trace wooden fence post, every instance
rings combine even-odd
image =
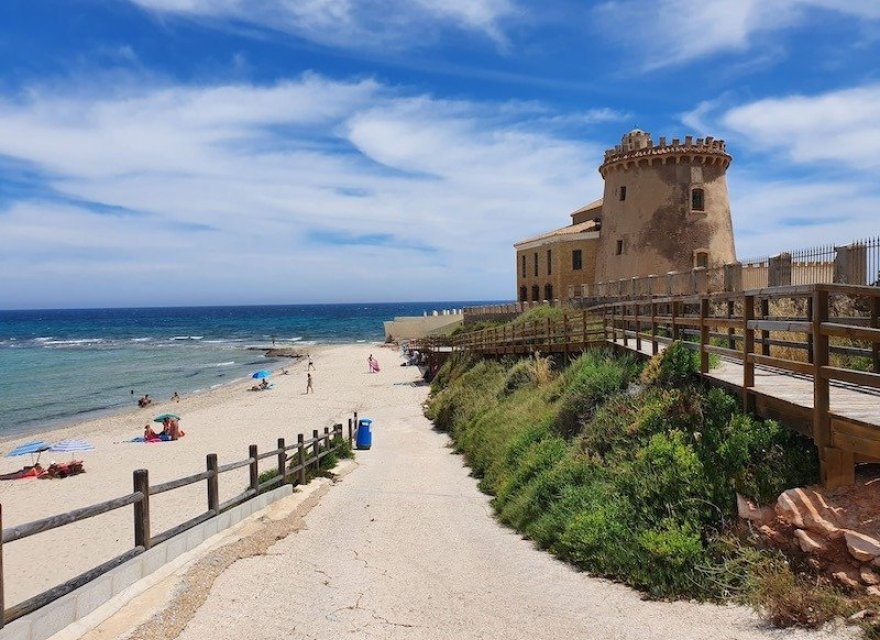
[[[133,472],[133,490],[142,494],[142,499],[134,503],[134,542],[136,547],[143,547],[145,550],[150,548],[151,544],[149,493],[149,479],[148,470],[144,469],[140,469]]]
[[[624,347],[628,347],[628,334],[627,336],[628,322],[627,318],[628,310],[628,303],[622,299],[621,304],[622,335],[622,339]]]
[[[657,339],[657,323],[656,319],[657,311],[657,303],[652,300],[651,303],[651,349],[652,355],[657,355],[659,351],[659,343]]]
[[[671,301],[671,321],[672,319],[671,336],[673,341],[677,341],[680,340],[680,333],[679,326],[677,323],[677,319],[680,314],[680,303],[677,301]]]
[[[313,432],[313,453],[315,460],[315,469],[319,469],[319,463],[320,445],[319,432],[316,428]]]
[[[727,331],[728,335],[728,349],[736,349],[735,330],[733,327],[728,327]],[[732,299],[727,301],[727,311],[726,315],[728,320],[732,319],[734,316],[735,307],[735,303]]]
[[[278,472],[282,479],[282,484],[287,484],[287,463],[286,465],[287,455],[285,449],[285,438],[279,438],[277,443],[279,451],[278,456]]]
[[[331,444],[330,433],[330,429],[326,427],[324,429],[324,435],[325,449],[329,449]]]
[[[348,435],[349,447],[353,446],[353,422],[351,418],[349,418],[348,421]]]
[[[304,434],[298,434],[297,438],[298,446],[298,464],[299,468],[298,475],[298,484],[302,485],[305,484],[306,474],[304,438]]]
[[[761,330],[761,353],[765,356],[770,356],[770,346],[769,342],[770,338],[770,331],[766,330]],[[769,305],[769,298],[766,297],[761,299],[760,304],[761,316],[763,320],[767,320],[770,318]]]
[[[807,345],[807,359],[808,363],[813,364],[814,362],[814,337],[811,331],[806,337]],[[813,318],[814,300],[812,295],[807,298],[806,309],[807,321],[811,323],[813,322]]]
[[[258,491],[259,487],[259,464],[257,459],[258,453],[257,445],[253,444],[249,446],[249,457],[251,460],[249,467],[250,484],[250,488],[255,491]]]
[[[3,560],[3,554],[2,535],[0,535],[0,630],[5,626],[5,602],[4,583]],[[2,514],[2,504],[0,504],[0,534],[2,534],[3,525]]]
[[[748,295],[744,297],[743,310],[743,328],[744,332],[743,349],[743,380],[742,399],[744,411],[751,411],[752,405],[750,390],[754,385],[754,362],[750,360],[750,356],[754,351],[754,339],[755,333],[754,329],[749,328],[749,322],[754,320],[755,311],[754,296]]]
[[[704,296],[700,300],[700,370],[703,375],[709,372],[709,352],[707,349],[709,342],[709,327],[707,321],[709,314],[709,298]]]
[[[880,297],[874,296],[871,300],[870,323],[870,327],[875,328],[880,328],[880,304]],[[875,373],[880,373],[880,343],[876,342],[872,342],[871,348],[872,356],[872,371]]]
[[[219,479],[217,454],[212,453],[206,455],[206,469],[213,474],[207,478],[207,494],[208,510],[213,511],[215,515],[219,515]]]
[[[634,304],[635,327],[636,335],[636,350],[640,353],[642,348],[641,331],[641,324],[639,315],[640,313],[640,305],[639,301],[635,301]]]

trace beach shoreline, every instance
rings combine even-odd
[[[179,403],[164,400],[145,408],[127,408],[108,417],[85,421],[40,433],[42,440],[53,441],[69,438],[84,439],[95,445],[95,450],[76,455],[85,461],[86,473],[59,480],[31,479],[0,481],[3,527],[14,526],[125,495],[132,490],[133,470],[147,468],[151,486],[203,471],[207,454],[215,453],[221,465],[247,458],[249,445],[256,445],[260,451],[274,450],[280,437],[293,444],[300,432],[309,438],[313,429],[321,431],[337,422],[345,423],[353,411],[367,411],[373,402],[394,403],[396,382],[412,382],[417,369],[397,366],[400,362],[397,350],[370,343],[318,346],[308,349],[313,358],[315,394],[305,394],[308,361],[303,358],[278,367],[289,369],[289,375],[273,375],[271,391],[249,392],[253,379],[238,379],[198,394],[183,396]],[[12,543],[3,549],[7,607],[122,553],[133,547],[132,513],[129,507]],[[155,496],[151,503],[154,536],[205,511],[206,497],[204,482]],[[175,442],[135,443],[130,440],[143,434],[145,423],[161,429],[152,418],[164,412],[178,413],[186,436]],[[220,485],[220,501],[236,496],[248,485],[248,471],[246,467],[222,475]],[[3,458],[4,473],[30,463],[29,457]],[[367,373],[367,359],[369,354],[379,358],[383,365],[381,374]],[[1,441],[6,452],[34,436],[17,436]],[[64,462],[70,454],[43,454],[41,462],[45,468],[53,460]],[[274,466],[274,461],[265,460],[263,469]]]

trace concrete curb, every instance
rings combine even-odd
[[[209,520],[149,550],[50,604],[5,626],[0,632],[0,640],[70,640],[81,637],[115,614],[131,600],[171,577],[184,572],[189,565],[214,549],[247,535],[249,530],[260,526],[258,520],[264,517],[275,519],[274,513],[288,513],[318,493],[323,494],[332,482],[325,478],[318,478],[294,492],[292,485],[285,485],[260,495]],[[353,461],[343,460],[332,471],[339,476],[344,476],[357,466]]]

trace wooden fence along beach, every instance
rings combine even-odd
[[[148,469],[140,469],[133,472],[132,491],[125,495],[81,508],[4,529],[0,541],[0,628],[57,600],[144,553],[150,549],[258,496],[262,493],[285,484],[303,485],[307,480],[309,469],[317,470],[323,459],[339,450],[344,442],[343,424],[334,424],[332,428],[325,428],[322,434],[316,429],[308,440],[300,433],[295,444],[287,444],[284,438],[278,438],[276,449],[260,453],[256,445],[250,445],[247,458],[222,465],[218,464],[217,454],[207,454],[205,471],[151,486]],[[63,583],[9,607],[5,608],[3,566],[2,559],[10,544],[47,531],[63,527],[92,517],[129,507],[133,509],[132,548],[125,552]],[[152,533],[150,511],[150,498],[201,482],[205,483],[206,510],[199,515],[159,533]],[[249,483],[242,493],[220,503],[220,479],[223,474],[246,467],[249,471]],[[348,446],[353,442],[353,425],[357,425],[357,412],[348,421]],[[261,482],[261,471],[270,471],[269,477]],[[264,468],[261,463],[266,460],[273,460],[272,464]],[[0,525],[3,516],[0,504]]]

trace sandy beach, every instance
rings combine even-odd
[[[413,377],[403,376],[397,352],[371,343],[311,348],[315,394],[305,395],[307,361],[290,361],[287,375],[273,375],[274,389],[257,393],[246,390],[255,381],[245,380],[183,399],[179,403],[157,402],[145,409],[128,410],[112,416],[77,424],[35,436],[49,441],[83,437],[96,447],[82,455],[87,473],[61,480],[30,479],[0,482],[3,523],[5,528],[127,494],[132,490],[132,471],[142,468],[149,469],[151,485],[203,471],[207,453],[216,453],[221,464],[246,458],[249,444],[256,444],[261,452],[275,448],[280,436],[293,443],[298,435],[346,421],[353,411],[368,410],[379,386],[385,402],[394,401],[395,384]],[[6,606],[13,605],[133,547],[132,511],[129,507],[4,546]],[[154,497],[151,503],[153,536],[205,511],[207,501],[203,482]],[[142,433],[145,424],[164,411],[179,413],[186,436],[177,442],[149,444],[128,442]],[[223,474],[220,479],[221,501],[235,496],[247,486],[247,468]],[[1,472],[14,471],[30,460],[26,457],[2,459]],[[372,375],[367,372],[367,359],[370,352],[380,360],[382,372]],[[36,437],[32,436],[4,441],[0,450],[7,451]],[[44,456],[40,462],[65,461],[69,455]],[[265,460],[267,468],[275,461]]]

